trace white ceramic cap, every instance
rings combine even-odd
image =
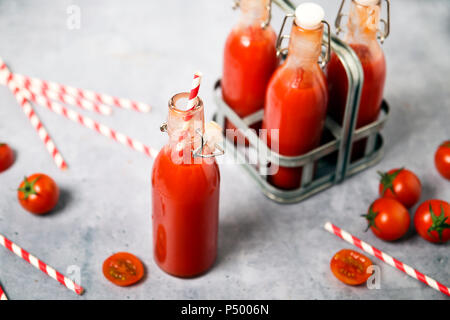
[[[324,19],[324,11],[322,7],[315,3],[310,2],[306,2],[301,4],[296,8],[295,13],[295,21],[297,25],[305,29],[311,30],[317,28],[321,25],[321,21]]]
[[[366,6],[369,6],[378,4],[379,0],[355,0],[358,4]]]

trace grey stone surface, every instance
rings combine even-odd
[[[321,225],[329,220],[442,282],[450,286],[449,245],[434,245],[425,241],[412,231],[406,239],[391,243],[383,242],[370,233],[364,233],[365,222],[359,216],[377,196],[377,171],[405,165],[419,174],[424,186],[422,199],[435,198],[450,200],[449,182],[441,178],[434,168],[433,156],[436,146],[450,135],[450,77],[450,34],[449,21],[450,3],[446,1],[395,0],[392,5],[392,34],[384,45],[388,66],[385,96],[392,108],[392,115],[384,131],[386,139],[386,156],[380,164],[314,197],[295,205],[279,205],[266,199],[239,166],[222,165],[219,249],[217,263],[210,272],[200,278],[185,280],[170,277],[157,267],[152,258],[150,196],[150,174],[152,160],[41,108],[35,107],[71,167],[66,173],[57,169],[11,94],[5,87],[0,87],[0,139],[9,143],[17,152],[17,160],[11,169],[0,175],[0,232],[63,272],[71,265],[80,266],[85,295],[78,297],[7,251],[0,248],[0,280],[11,299],[164,299],[168,298],[349,299],[444,299],[443,295],[375,259],[381,270],[381,290],[369,290],[365,287],[349,287],[339,282],[329,271],[329,261],[336,251],[351,246],[324,231]],[[239,14],[230,10],[229,1],[206,0],[184,1],[97,1],[1,0],[0,5],[0,54],[15,72],[148,102],[155,107],[150,114],[139,114],[116,109],[113,117],[91,116],[159,149],[168,138],[159,132],[159,125],[166,117],[167,100],[172,94],[189,88],[193,70],[201,69],[205,75],[201,90],[209,118],[215,109],[212,96],[212,84],[220,76],[224,39]],[[16,201],[16,189],[23,175],[42,171],[54,177],[63,191],[57,211],[47,216],[38,217],[25,212]],[[116,251],[129,251],[140,257],[146,265],[148,276],[141,284],[129,288],[119,288],[105,280],[101,271],[102,261]],[[81,29],[71,31],[66,27],[67,7],[72,4],[81,6]],[[322,1],[329,20],[334,20],[339,1]],[[282,13],[275,8],[273,25],[279,29]]]

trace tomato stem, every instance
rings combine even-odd
[[[369,208],[369,212],[366,214],[362,214],[361,216],[367,219],[368,223],[367,227],[365,230],[366,233],[368,231],[370,227],[373,227],[377,229],[379,228],[376,226],[375,219],[378,214],[378,212],[374,212],[372,206]]]
[[[24,200],[26,200],[30,195],[34,195],[37,194],[36,189],[35,191],[34,186],[41,176],[36,177],[33,181],[29,182],[26,176],[25,175],[23,182],[24,182],[24,186],[22,188],[18,188],[18,191],[21,191],[24,195],[23,201]]]
[[[377,171],[381,178],[380,183],[381,183],[383,187],[382,193],[383,197],[386,191],[386,190],[390,189],[394,195],[396,194],[394,188],[393,184],[395,179],[398,175],[404,168],[403,167],[390,174],[389,172],[385,172]]]
[[[428,233],[431,237],[435,237],[431,234],[432,231],[436,231],[438,233],[440,242],[443,242],[442,235],[444,230],[446,229],[450,229],[450,224],[446,223],[447,218],[448,219],[445,215],[444,209],[441,203],[440,205],[441,211],[439,216],[436,216],[432,208],[431,203],[430,203],[429,207],[430,213],[432,220],[432,226],[428,229]]]

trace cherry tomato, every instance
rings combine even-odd
[[[402,168],[400,169],[393,169],[385,173],[379,172],[381,178],[379,186],[379,193],[381,197],[384,197],[396,199],[408,208],[410,208],[417,203],[420,197],[421,193],[421,183],[418,177],[412,172],[406,169]]]
[[[415,212],[414,223],[416,230],[425,240],[435,243],[443,243],[450,240],[450,204],[441,200],[427,200],[420,205]]]
[[[53,179],[46,175],[41,173],[38,173],[24,178],[18,189],[18,199],[23,208],[32,213],[40,215],[51,211],[57,203],[59,198],[59,188]]]
[[[331,260],[330,265],[331,270],[338,279],[346,284],[351,285],[359,285],[367,281],[371,274],[367,269],[372,265],[371,260],[364,255],[352,250],[347,249],[343,249],[335,254]]]
[[[113,255],[106,259],[103,265],[103,273],[106,278],[113,283],[119,286],[128,286],[133,284],[141,280],[144,274],[144,268],[142,263],[137,257],[132,254],[124,252],[120,252]]]
[[[379,198],[371,205],[366,215],[362,215],[368,220],[368,226],[366,231],[370,228],[375,235],[383,240],[392,241],[401,238],[408,231],[410,223],[410,217],[406,208],[397,200],[389,198]]]
[[[437,150],[435,154],[435,165],[439,173],[445,178],[449,180],[450,180],[450,140],[448,140],[441,144]]]
[[[0,172],[2,172],[6,170],[13,164],[14,160],[14,155],[12,150],[9,146],[9,145],[4,143],[0,143]]]

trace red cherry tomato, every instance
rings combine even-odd
[[[405,235],[409,228],[410,222],[410,217],[406,208],[397,200],[389,198],[379,198],[371,205],[367,214],[363,215],[368,221],[368,226],[366,231],[370,228],[376,236],[384,240],[391,241],[396,240]]]
[[[124,252],[120,252],[113,255],[106,259],[103,265],[103,273],[106,278],[113,283],[119,286],[128,286],[133,284],[141,280],[144,274],[144,268],[142,263],[137,257],[132,254]]]
[[[449,180],[450,180],[450,140],[448,140],[441,144],[437,150],[435,154],[435,165],[439,173],[445,178]]]
[[[18,189],[18,199],[23,208],[32,213],[40,215],[48,212],[52,210],[58,202],[59,194],[59,188],[53,179],[46,175],[41,173],[38,173],[24,178]]]
[[[396,199],[408,208],[410,208],[417,203],[420,197],[421,193],[421,183],[418,177],[412,172],[406,169],[402,168],[400,169],[393,169],[385,173],[379,172],[381,178],[379,186],[379,193],[381,197],[384,197]]]
[[[359,285],[367,281],[371,274],[367,269],[372,265],[371,260],[364,255],[352,250],[347,249],[343,249],[335,254],[331,260],[330,265],[331,270],[338,279],[346,284],[351,285]]]
[[[450,204],[441,200],[427,200],[420,205],[417,209],[414,218],[414,224],[417,232],[426,240],[435,243],[443,243],[450,240]]]
[[[14,160],[14,155],[12,150],[9,146],[9,145],[4,143],[0,143],[0,172],[2,172],[6,170],[13,164]]]

